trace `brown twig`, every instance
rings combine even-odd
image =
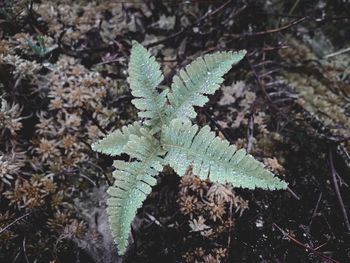
[[[336,173],[337,179],[339,180],[339,184],[340,186],[345,185],[346,187],[350,187],[349,186],[344,180],[338,173],[337,171]]]
[[[281,45],[277,46],[271,46],[262,48],[263,53],[264,52],[275,51],[277,50],[290,48],[290,46],[286,45]]]
[[[350,225],[346,210],[344,204],[340,191],[337,178],[337,172],[334,165],[333,158],[333,154],[332,149],[329,149],[329,160],[332,178],[336,194],[337,197],[343,214],[345,225],[347,229],[347,230],[350,234]]]
[[[16,223],[26,217],[32,213],[27,213],[19,217],[9,224],[0,230],[0,234],[7,230],[9,228]]]
[[[23,249],[23,253],[26,261],[27,263],[31,263],[30,262],[27,255],[26,250],[26,237],[24,237],[22,244]]]
[[[300,197],[289,187],[288,186],[287,190],[293,197],[299,201],[300,201]]]
[[[96,187],[96,183],[94,181],[84,174],[80,172],[78,175],[89,182],[95,187]]]
[[[227,251],[230,251],[231,239],[232,227],[230,223],[228,233],[227,247]],[[232,212],[233,204],[234,203],[230,202],[229,213],[229,217],[232,221],[233,215],[232,217],[233,213]]]
[[[309,246],[304,244],[295,238],[285,231],[275,223],[273,223],[273,226],[277,228],[282,234],[290,240],[302,247],[307,251],[310,251],[319,257],[325,260],[336,263],[340,263],[340,262],[329,257]]]
[[[292,27],[303,22],[309,18],[307,17],[302,17],[304,18],[297,19],[290,23],[290,24],[280,27],[281,28],[272,29],[264,31],[249,33],[248,32],[247,36],[259,36],[268,34],[275,33],[282,31],[283,31]]]
[[[332,20],[339,20],[350,19],[350,16],[324,16],[320,17],[310,16],[308,18],[317,22],[327,21]],[[265,15],[269,17],[273,17],[290,18],[299,19],[304,17],[305,16],[295,15],[291,15],[280,13],[267,13],[257,12],[257,14],[261,15]]]
[[[226,6],[232,2],[233,1],[229,0],[227,1],[216,9],[212,11],[207,13],[196,20],[195,22],[188,26],[164,38],[149,44],[145,45],[146,48],[148,48],[161,44],[170,40],[186,32],[190,29],[199,24],[204,20],[210,17],[223,10]]]
[[[317,211],[319,207],[320,202],[322,198],[323,193],[321,192],[319,196],[315,207],[313,211],[312,216],[309,223],[309,227],[310,227],[313,219],[316,215]]]
[[[295,20],[289,24],[286,25],[278,28],[266,30],[264,31],[255,32],[238,34],[225,34],[228,35],[238,37],[248,37],[257,36],[261,36],[274,33],[280,32],[290,28],[305,21],[306,20],[310,18],[308,17],[304,17]]]

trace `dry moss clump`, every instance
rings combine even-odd
[[[23,256],[33,261],[47,262],[67,253],[78,244],[83,244],[79,240],[86,239],[87,225],[74,204],[74,200],[81,197],[108,175],[97,163],[96,155],[90,149],[91,142],[103,134],[121,126],[124,122],[116,113],[116,97],[124,93],[125,89],[121,87],[120,82],[82,65],[81,59],[66,55],[55,53],[60,41],[70,45],[78,46],[80,41],[86,37],[86,33],[94,26],[98,18],[93,16],[95,6],[86,6],[84,16],[80,12],[81,3],[75,3],[72,9],[69,3],[60,3],[54,9],[52,4],[35,3],[30,10],[30,1],[7,1],[5,6],[1,6],[0,17],[4,18],[3,11],[8,12],[3,23],[11,32],[6,30],[0,42],[0,95],[1,99],[0,118],[0,228],[1,260]],[[35,26],[39,29],[34,32],[24,23],[29,15],[39,21]],[[46,45],[43,54],[38,54],[36,48],[40,43]],[[132,118],[133,114],[127,105],[121,112],[126,111],[128,117]],[[101,4],[98,10],[102,13],[110,7]],[[64,39],[58,40],[61,31],[66,31]],[[41,36],[40,29],[47,34]]]
[[[185,244],[188,245],[183,255],[184,262],[221,262],[228,258],[228,251],[234,231],[235,221],[235,214],[241,215],[248,208],[248,202],[238,195],[237,196],[230,185],[225,186],[201,180],[190,172],[181,178],[178,201],[181,214],[184,215],[188,223],[188,236],[186,237]]]

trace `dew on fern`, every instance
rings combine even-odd
[[[166,89],[159,93],[157,89],[162,81],[163,76],[155,59],[148,51],[137,42],[133,41],[128,71],[129,75],[128,80],[132,93],[136,98],[131,101],[139,111],[139,117],[144,119],[143,123],[136,122],[110,134],[98,142],[93,144],[92,148],[99,152],[115,156],[125,153],[131,156],[134,160],[128,163],[123,161],[115,161],[114,165],[116,169],[113,174],[115,181],[108,191],[109,195],[107,211],[112,234],[118,247],[118,253],[122,255],[126,252],[131,225],[134,217],[149,193],[157,182],[155,178],[165,165],[170,165],[179,176],[183,176],[189,169],[201,179],[209,179],[214,182],[234,184],[232,186],[252,189],[261,188],[269,190],[274,189],[287,189],[287,184],[265,169],[263,165],[252,157],[243,149],[238,150],[235,146],[215,135],[208,125],[202,128],[192,124],[191,119],[197,117],[193,106],[203,106],[208,100],[207,95],[213,94],[220,86],[225,79],[221,78],[246,55],[246,50],[235,52],[216,52],[197,59],[181,70],[174,78],[170,89]]]

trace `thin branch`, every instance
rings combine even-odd
[[[350,47],[343,49],[327,55],[323,57],[326,59],[339,55],[343,54],[347,52],[350,52]]]
[[[84,174],[83,175],[80,171],[79,176],[80,176],[89,182],[94,186],[96,187],[96,183],[94,181]]]
[[[164,228],[164,225],[154,216],[146,212],[147,213],[145,213],[147,217],[148,217],[151,222],[149,225],[145,226],[145,229],[149,228],[152,224],[155,224],[163,228]]]
[[[345,185],[346,187],[350,187],[349,186],[344,180],[338,173],[337,171],[336,173],[338,181],[339,179],[339,184],[340,186]]]
[[[264,31],[255,32],[238,34],[226,34],[228,35],[238,37],[244,37],[261,36],[266,35],[283,31],[292,27],[303,22],[309,18],[308,17],[304,17],[295,20],[289,24],[286,25],[281,27]]]
[[[23,251],[25,259],[27,263],[31,263],[30,262],[27,256],[26,249],[26,238],[25,236],[22,243],[23,247]]]
[[[230,224],[229,227],[228,234],[227,247],[227,251],[230,251],[231,241],[232,228],[232,224]],[[230,201],[229,214],[229,219],[233,220],[233,212],[232,214],[233,203],[234,202]]]
[[[199,24],[206,19],[214,15],[223,10],[225,10],[223,9],[233,1],[229,0],[227,1],[216,9],[212,11],[207,13],[195,21],[195,22],[188,26],[184,28],[183,28],[177,32],[174,33],[158,41],[145,45],[146,48],[148,48],[161,44],[174,38],[186,32],[190,29]],[[235,15],[238,13],[237,11]],[[242,9],[238,10],[239,11]]]
[[[292,15],[294,11],[300,2],[300,0],[296,0],[293,5],[289,12],[288,11],[288,15]]]
[[[299,201],[300,201],[300,197],[290,188],[288,186],[287,190],[293,197]]]
[[[309,19],[314,21],[317,22],[321,22],[333,20],[339,20],[350,19],[350,16],[327,16],[321,17],[309,16]],[[257,14],[261,15],[265,15],[269,17],[293,18],[296,19],[302,18],[305,16],[297,15],[291,15],[280,13],[266,13],[258,12]]]
[[[273,226],[277,228],[282,234],[290,240],[302,247],[307,251],[311,251],[312,253],[325,260],[330,261],[336,263],[340,263],[340,262],[329,257],[320,252],[317,251],[313,248],[309,246],[304,244],[289,234],[280,227],[275,223],[273,223]]]
[[[346,210],[344,204],[340,191],[337,178],[337,172],[334,166],[332,149],[329,149],[329,160],[331,172],[332,177],[335,190],[343,215],[345,224],[348,232],[350,233],[350,225]]]
[[[317,211],[319,207],[320,202],[322,198],[323,193],[321,192],[319,196],[315,207],[313,211],[312,216],[309,223],[309,227],[310,227],[313,219],[316,215],[317,213]]]
[[[7,230],[9,228],[13,225],[17,223],[17,222],[31,214],[32,213],[25,213],[27,214],[23,215],[16,219],[8,225],[0,230],[0,234]]]

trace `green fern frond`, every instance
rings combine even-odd
[[[223,183],[232,183],[234,187],[239,187],[253,189],[257,188],[270,189],[286,189],[287,184],[276,177],[264,167],[264,165],[256,160],[243,149],[238,150],[234,145],[230,145],[229,142],[223,140],[218,137],[211,131],[209,126],[199,129],[198,125],[192,125],[189,119],[182,120],[176,119],[171,122],[170,126],[163,126],[162,133],[162,144],[167,153],[165,160],[179,175],[183,175],[191,164],[194,173],[202,179],[209,179],[214,182]]]
[[[122,161],[115,161],[114,165],[116,169],[113,174],[115,181],[113,185],[108,190],[109,197],[107,201],[107,212],[113,236],[118,246],[119,254],[124,254],[128,244],[128,239],[131,228],[131,224],[137,212],[137,209],[141,207],[143,202],[151,191],[157,181],[154,177],[163,169],[163,159],[158,156],[163,153],[157,140],[144,137],[139,137],[135,135],[131,135],[130,140],[125,148],[126,152],[138,160],[129,163]]]
[[[133,41],[128,71],[129,74],[128,81],[130,85],[132,95],[137,98],[132,100],[132,102],[139,111],[138,115],[142,118],[146,118],[145,123],[148,126],[161,126],[164,122],[164,109],[166,101],[166,96],[168,92],[168,88],[159,94],[156,88],[160,84],[163,79],[163,76],[159,65],[156,61],[154,56],[153,56],[141,45],[135,41]]]
[[[141,131],[140,133],[141,125],[139,122],[134,122],[133,124],[126,126],[124,126],[119,130],[114,131],[106,136],[100,140],[92,144],[91,146],[93,150],[101,153],[113,156],[119,155],[124,152],[124,148],[129,140],[130,135],[136,135],[141,136]]]
[[[108,191],[107,210],[112,233],[119,250],[119,254],[125,254],[132,222],[137,212],[157,181],[155,177],[166,164],[170,164],[179,175],[183,175],[191,165],[194,173],[204,179],[208,178],[214,182],[225,183],[231,183],[236,187],[275,189],[285,189],[288,185],[277,178],[243,149],[237,150],[235,146],[215,136],[208,126],[200,129],[197,125],[192,125],[189,119],[196,116],[193,106],[202,106],[208,101],[207,94],[213,94],[223,81],[222,76],[230,70],[231,66],[241,60],[247,52],[219,52],[199,58],[179,72],[179,76],[174,77],[171,94],[167,88],[159,94],[157,89],[163,78],[160,69],[153,56],[143,47],[134,41],[132,47],[128,71],[132,95],[136,98],[131,102],[140,110],[139,116],[145,119],[144,126],[137,122],[112,133],[92,145],[92,150],[111,155],[127,154],[134,160],[131,162],[115,161],[113,165],[117,168],[113,174],[115,181]]]
[[[173,83],[171,87],[171,91],[167,96],[171,106],[167,110],[167,123],[176,118],[183,118],[188,117],[193,119],[196,115],[193,106],[203,106],[208,101],[208,97],[204,94],[213,94],[220,86],[220,84],[225,80],[221,77],[230,70],[232,66],[240,61],[245,55],[247,51],[243,50],[238,52],[217,52],[212,54],[208,54],[203,57],[198,58],[184,69],[180,70],[179,74],[173,78]]]

